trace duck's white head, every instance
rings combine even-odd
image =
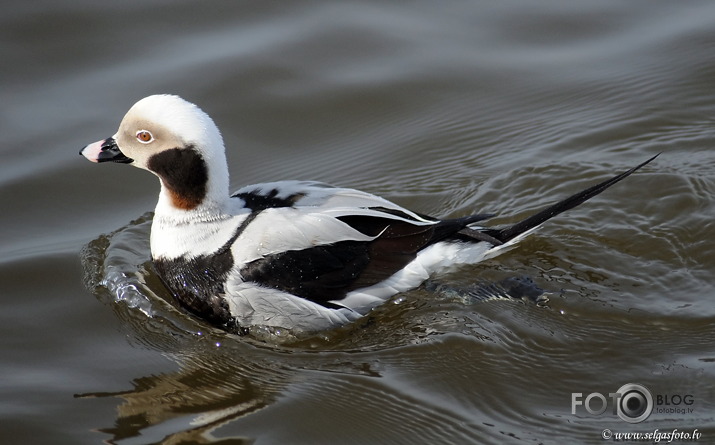
[[[118,130],[114,136],[88,145],[79,152],[91,161],[128,163],[152,172],[160,178],[162,187],[156,213],[175,213],[196,211],[213,213],[222,211],[228,199],[228,171],[222,137],[213,120],[197,106],[175,95],[154,95],[142,99],[132,106],[121,122]]]

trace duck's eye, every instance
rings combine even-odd
[[[152,133],[147,130],[141,130],[136,133],[136,137],[139,142],[144,143],[149,143],[153,141],[154,139]]]

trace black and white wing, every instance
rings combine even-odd
[[[350,189],[334,188],[319,183],[290,181],[250,186],[238,191],[233,195],[252,211],[244,228],[235,241],[233,251],[242,281],[293,295],[328,308],[343,307],[341,300],[350,292],[375,285],[387,279],[413,261],[421,250],[440,241],[460,238],[459,232],[469,225],[492,215],[479,215],[451,220],[440,220],[415,213],[374,195]]]

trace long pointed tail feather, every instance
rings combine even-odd
[[[495,229],[479,230],[484,234],[497,240],[501,243],[505,243],[526,232],[536,227],[551,218],[577,206],[607,189],[649,163],[658,157],[659,153],[646,161],[622,173],[573,195],[552,205],[545,209],[511,226],[500,229]]]

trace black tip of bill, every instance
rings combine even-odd
[[[123,154],[117,145],[115,139],[110,137],[110,138],[90,144],[80,150],[79,154],[94,162],[105,162],[128,163],[132,163],[134,160]]]

